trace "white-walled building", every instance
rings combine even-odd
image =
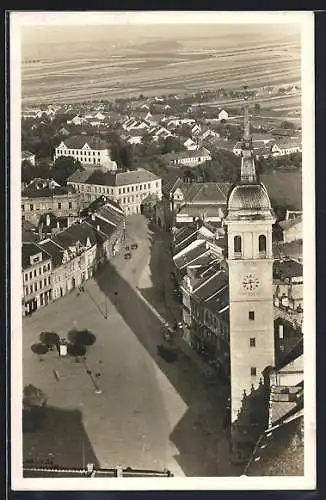
[[[95,168],[104,167],[109,170],[116,170],[117,166],[116,162],[111,160],[111,155],[108,143],[99,137],[93,136],[79,135],[62,140],[58,147],[55,148],[55,159],[56,159],[62,156],[69,156],[79,161],[83,165],[87,167],[93,167]]]
[[[144,169],[140,169],[124,172],[117,172],[115,173],[98,171],[90,172],[82,172],[76,171],[68,180],[67,184],[75,187],[76,191],[80,193],[85,204],[90,203],[100,196],[105,195],[119,204],[124,211],[125,215],[129,215],[141,213],[141,207],[148,197],[155,198],[159,201],[162,197],[162,181],[158,176]]]

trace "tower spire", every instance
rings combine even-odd
[[[248,100],[249,96],[247,90],[248,88],[245,84],[244,89],[244,99],[245,103],[244,108],[244,133],[242,141],[241,176],[241,183],[246,184],[257,183],[257,179],[255,167],[254,158],[252,151],[252,141],[250,135],[249,110]]]

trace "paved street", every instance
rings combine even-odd
[[[181,353],[177,362],[169,364],[157,355],[157,346],[162,340],[162,324],[156,311],[170,321],[178,311],[174,304],[168,302],[167,294],[166,239],[163,234],[150,232],[142,215],[129,218],[127,227],[128,239],[126,243],[138,242],[138,249],[132,251],[132,259],[124,261],[123,252],[97,273],[96,277],[86,283],[85,292],[78,295],[76,291],[37,312],[23,321],[24,386],[31,383],[40,388],[48,395],[48,405],[52,412],[43,431],[24,434],[24,452],[26,457],[31,456],[43,458],[52,452],[55,463],[62,465],[82,465],[90,461],[105,466],[120,465],[134,467],[169,469],[176,475],[196,476],[233,475],[239,474],[228,462],[228,442],[221,429],[224,406],[221,387],[204,387],[203,379],[195,363]],[[65,338],[71,328],[89,329],[96,337],[96,343],[88,348],[86,363],[76,363],[74,358],[59,358],[57,353],[48,353],[40,361],[30,348],[43,330],[54,331]],[[90,371],[102,374],[98,379],[102,394],[96,393]],[[54,369],[59,374],[59,381],[54,375]]]

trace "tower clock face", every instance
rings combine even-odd
[[[257,276],[253,273],[250,273],[245,276],[244,277],[242,281],[242,287],[247,291],[253,291],[257,290],[260,284],[260,281]]]

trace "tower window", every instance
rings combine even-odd
[[[259,253],[266,253],[266,236],[264,235],[260,235],[259,238]]]
[[[242,250],[242,243],[241,236],[235,236],[234,239],[234,253],[237,254],[241,254]]]
[[[255,347],[256,345],[255,338],[250,338],[250,347]]]
[[[255,312],[253,311],[249,311],[249,320],[255,320]]]
[[[256,367],[251,367],[250,372],[251,372],[251,376],[256,376]]]

